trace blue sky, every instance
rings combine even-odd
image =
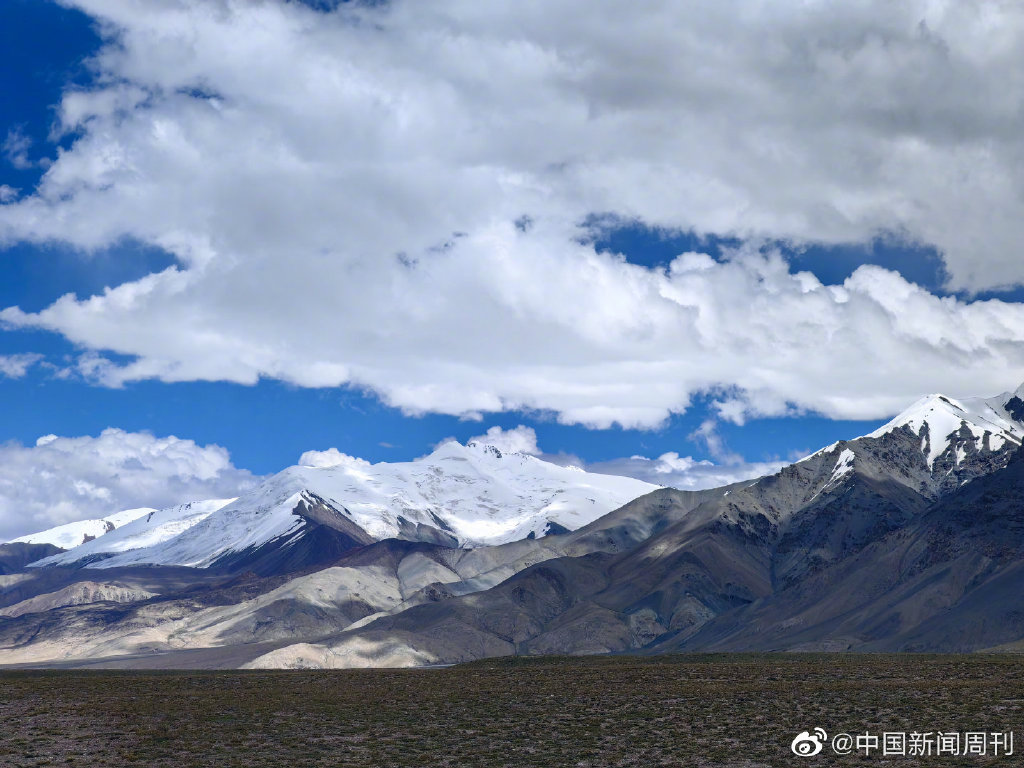
[[[0,441],[30,468],[40,435],[99,438],[104,429],[180,438],[181,461],[152,471],[220,492],[295,462],[303,451],[332,447],[371,460],[411,460],[441,440],[530,427],[540,452],[612,471],[644,473],[629,457],[691,457],[738,476],[766,470],[831,442],[868,432],[925,391],[988,395],[1024,380],[1020,259],[1006,247],[1022,233],[1014,165],[1020,139],[1003,118],[1021,96],[1013,87],[989,92],[991,78],[1017,59],[1020,46],[997,46],[978,58],[977,18],[918,4],[860,9],[839,20],[817,8],[765,10],[739,20],[717,7],[639,11],[615,37],[611,18],[577,29],[575,0],[554,3],[549,11],[412,4],[215,4],[158,0],[143,14],[122,0],[9,0],[0,7],[1,140],[0,188],[0,390]],[[21,484],[55,520],[146,501],[118,492],[83,494]],[[0,504],[0,539],[26,526],[10,497]],[[919,34],[924,22],[945,42],[945,55]],[[212,460],[188,458],[209,444],[227,449]],[[91,488],[118,464],[88,468]],[[154,446],[125,437],[143,453]]]

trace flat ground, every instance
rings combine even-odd
[[[894,731],[1015,732],[1019,752],[1024,754],[1024,656],[706,655],[702,656],[501,659],[442,669],[260,672],[0,671],[0,766],[116,766],[326,768],[354,766],[741,766],[843,765],[932,766],[1024,765],[1022,757],[884,757],[879,753],[837,758],[828,746],[817,757],[797,758],[788,749],[797,732],[822,727],[830,734]]]

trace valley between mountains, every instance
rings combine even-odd
[[[413,463],[375,464],[347,458],[333,467],[289,467],[238,499],[197,500],[166,509],[112,510],[110,517],[62,526],[0,545],[0,665],[162,668],[322,668],[438,665],[497,656],[712,651],[1014,651],[1024,649],[1024,387],[992,398],[925,397],[872,434],[829,446],[771,475],[706,491],[678,491],[623,477],[590,473],[479,443],[448,443]]]

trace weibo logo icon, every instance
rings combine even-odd
[[[798,734],[791,743],[791,751],[796,755],[803,757],[811,757],[820,753],[827,738],[827,735],[823,728],[814,728],[813,734],[807,731],[804,731]]]

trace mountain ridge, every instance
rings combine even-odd
[[[1024,570],[1022,522],[1024,405],[1018,390],[991,398],[924,397],[883,427],[865,436],[833,444],[773,474],[708,491],[651,490],[573,529],[536,537],[537,516],[517,530],[535,533],[498,544],[468,547],[423,507],[403,538],[376,539],[358,525],[356,513],[338,499],[282,484],[263,494],[284,523],[259,545],[223,572],[211,560],[205,568],[169,570],[179,587],[162,587],[162,566],[124,566],[109,558],[113,599],[147,591],[155,596],[134,602],[67,605],[0,619],[0,663],[149,656],[172,667],[179,654],[203,647],[210,664],[261,667],[375,666],[450,663],[500,654],[654,652],[720,650],[975,650],[1024,642],[1024,597],[1012,588]],[[487,471],[536,469],[536,460],[475,446],[450,445],[419,468],[453,466],[466,479]],[[85,578],[72,568],[34,568],[37,588],[16,576],[19,601],[42,595],[32,606],[76,599],[84,590],[60,590]],[[314,468],[292,469],[284,477],[301,486]],[[229,503],[184,532],[200,532],[205,522],[233,510]],[[348,469],[365,474],[372,465],[347,457]]]
[[[309,519],[295,510],[313,496],[323,508],[347,519],[353,543],[394,537],[459,547],[501,543],[574,530],[658,486],[631,478],[585,472],[579,468],[559,466],[522,453],[503,453],[492,445],[472,441],[465,446],[451,440],[415,462],[373,464],[347,456],[333,466],[294,466],[278,472],[238,499],[194,502],[151,512],[108,535],[44,560],[38,566],[77,565],[106,568],[146,564],[212,567],[242,561],[263,546],[279,547],[281,539],[300,537]]]

